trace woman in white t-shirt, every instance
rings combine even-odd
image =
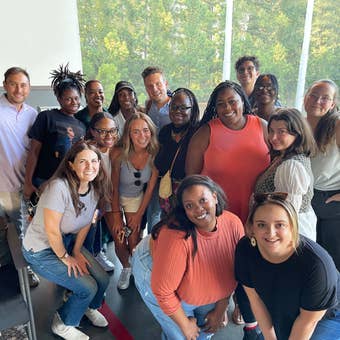
[[[34,271],[48,280],[66,288],[72,292],[65,303],[55,313],[52,324],[52,332],[65,339],[90,339],[87,335],[76,328],[84,314],[96,327],[105,327],[108,323],[104,316],[97,310],[101,305],[105,291],[109,282],[109,277],[89,252],[82,245],[91,225],[94,214],[99,202],[105,202],[108,198],[108,189],[105,185],[106,175],[101,162],[101,155],[96,147],[85,141],[79,141],[68,151],[54,175],[47,184],[40,198],[35,216],[29,226],[23,241],[23,255]]]

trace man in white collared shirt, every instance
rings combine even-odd
[[[21,207],[22,191],[22,187],[24,180],[26,159],[30,141],[27,134],[37,115],[37,110],[24,103],[30,92],[30,79],[28,73],[23,69],[19,67],[12,67],[5,71],[3,85],[5,92],[0,98],[0,162],[1,166],[0,177],[0,228],[4,228],[8,218],[14,223],[19,230],[23,231],[23,219]],[[31,286],[36,286],[39,282],[37,277],[30,275],[30,282]],[[0,263],[0,265],[7,264],[4,259],[4,263]]]

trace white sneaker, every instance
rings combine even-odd
[[[104,270],[108,272],[113,271],[115,267],[113,263],[107,258],[106,254],[102,251],[100,251],[95,258],[99,264],[103,267]]]
[[[75,327],[73,326],[69,326],[65,325],[63,321],[61,319],[58,313],[56,312],[53,318],[52,324],[51,328],[53,333],[67,340],[88,340],[89,336],[80,331]]]
[[[98,310],[94,309],[88,308],[86,312],[85,313],[86,317],[90,320],[93,325],[99,327],[105,327],[108,325],[108,321],[106,319]]]
[[[127,267],[129,268],[123,268],[120,275],[117,285],[118,288],[124,290],[122,289],[126,289],[129,287],[131,272],[131,267]]]

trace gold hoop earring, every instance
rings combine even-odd
[[[250,244],[251,242],[252,247],[256,247],[257,243],[255,237],[252,236],[250,239]]]

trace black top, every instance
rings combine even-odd
[[[185,161],[189,142],[196,129],[190,129],[178,143],[172,138],[171,133],[172,128],[173,124],[171,123],[162,128],[159,133],[159,137],[160,149],[155,159],[155,165],[159,172],[159,175],[162,176],[169,170],[174,157],[179,146],[181,145],[181,148],[176,158],[171,174],[171,178],[177,180],[182,180],[185,176]]]
[[[85,135],[85,126],[79,120],[72,116],[62,113],[60,110],[54,109],[53,110],[41,111],[38,115],[28,134],[28,136],[42,143],[42,145],[34,175],[36,177],[47,180],[52,176],[63,158],[72,145]]]
[[[266,306],[271,316],[272,320],[278,340],[288,340],[292,326],[299,313],[300,308],[310,311],[326,310],[332,307],[340,306],[340,276],[331,257],[321,246],[307,238],[300,235],[301,240],[296,252],[290,258],[284,262],[279,264],[274,264],[269,262],[262,257],[257,247],[252,247],[248,238],[244,237],[240,240],[236,248],[235,269],[236,278],[241,284],[251,288],[254,288]]]

